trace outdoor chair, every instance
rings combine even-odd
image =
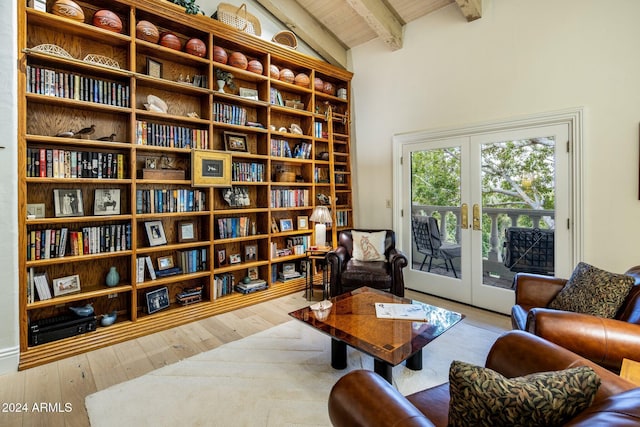
[[[414,216],[412,219],[412,225],[414,237],[418,252],[425,255],[420,267],[422,269],[428,257],[429,259],[428,272],[431,271],[433,259],[440,259],[444,261],[444,266],[448,272],[450,267],[455,277],[458,278],[457,273],[453,264],[452,259],[461,257],[461,245],[452,243],[443,242],[439,230],[438,220],[431,216]]]

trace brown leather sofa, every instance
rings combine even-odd
[[[365,262],[352,259],[353,243],[352,230],[340,231],[338,238],[338,246],[327,254],[327,261],[330,267],[330,293],[331,297],[365,286],[388,291],[393,294],[402,297],[404,296],[404,282],[402,269],[408,265],[408,261],[405,255],[395,247],[395,232],[391,230],[356,229],[356,231],[369,232],[386,231],[385,242],[385,253],[386,261],[371,261]]]
[[[543,339],[521,331],[508,331],[494,343],[486,361],[486,366],[508,377],[516,377],[538,372],[561,370],[582,365],[591,366],[601,379],[601,385],[591,406],[569,422],[567,426],[640,426],[640,388],[609,371],[570,351]],[[356,370],[342,377],[334,386],[330,393],[328,406],[330,418],[334,426],[402,427],[417,426],[448,426],[449,392],[448,383],[418,392],[405,397],[386,381],[372,371]]]
[[[572,351],[590,360],[615,372],[619,372],[623,358],[638,360],[640,356],[640,265],[629,269],[626,273],[636,278],[636,282],[614,319],[608,319],[582,314],[546,308],[568,280],[532,274],[518,273],[515,278],[515,304],[512,309],[512,325],[514,329],[523,330],[544,338]]]

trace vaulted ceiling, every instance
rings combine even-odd
[[[483,0],[307,0],[256,0],[301,39],[328,61],[345,68],[347,61],[346,50],[379,37],[392,50],[402,49],[403,41],[403,25],[452,3],[456,3],[462,14],[469,22],[481,17]]]

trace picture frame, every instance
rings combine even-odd
[[[296,267],[295,263],[283,263],[282,268],[283,275],[284,274],[291,274],[296,272]]]
[[[229,257],[229,263],[232,264],[237,264],[242,262],[241,256],[238,252],[238,254],[231,254]]]
[[[168,308],[170,304],[168,292],[168,287],[163,287],[147,293],[146,292],[145,296],[147,308],[147,313],[152,314],[161,310]]]
[[[239,89],[239,96],[245,98],[255,100],[259,100],[259,96],[258,91],[257,89],[253,89],[241,87]]]
[[[225,131],[224,133],[225,149],[228,151],[244,152],[248,152],[248,147],[247,134],[240,133],[236,132]]]
[[[280,230],[283,232],[288,231],[292,231],[293,229],[293,223],[292,219],[288,218],[290,219],[280,219]]]
[[[253,244],[251,245],[245,245],[245,262],[252,262],[257,261],[258,257],[258,249],[257,245]]]
[[[162,78],[163,70],[163,64],[160,62],[153,59],[147,56],[146,61],[146,65],[147,75],[152,76],[150,77]]]
[[[156,220],[158,221],[151,221],[145,222],[145,228],[149,243],[149,246],[158,246],[167,244],[167,241],[163,226],[162,221]]]
[[[84,216],[82,189],[54,189],[54,211],[55,217],[67,217]]]
[[[191,166],[192,175],[191,179],[193,187],[231,187],[231,166],[232,158],[231,153],[216,151],[196,150],[192,150],[191,162]]]
[[[46,205],[43,203],[33,203],[31,204],[27,204],[27,218],[31,219],[44,218],[45,218],[46,209]]]
[[[251,205],[251,201],[249,195],[249,188],[246,186],[234,186],[227,188],[221,189],[221,194],[223,199],[229,206],[234,208],[239,207],[247,207]]]
[[[222,266],[226,265],[227,261],[226,256],[226,250],[224,249],[221,249],[217,250],[217,260],[218,266]]]
[[[120,189],[115,188],[111,189],[102,189],[96,188],[94,192],[94,215],[120,215],[121,211],[121,204]]]
[[[79,275],[72,275],[54,279],[53,280],[53,291],[55,297],[71,293],[78,292],[81,290],[80,280]]]
[[[161,256],[163,257],[158,257],[157,260],[158,270],[161,271],[169,269],[174,267],[174,260],[172,256]]]
[[[279,233],[280,231],[280,230],[277,223],[275,218],[272,217],[271,220],[271,232],[274,233]]]
[[[305,230],[309,228],[308,220],[308,216],[298,216],[297,219],[297,229],[300,230]]]
[[[182,243],[187,242],[192,242],[198,240],[197,231],[197,223],[192,220],[182,220],[184,221],[179,221],[177,225],[178,229],[178,242]]]
[[[247,270],[247,275],[250,279],[251,280],[255,280],[259,279],[259,276],[258,267],[249,267]]]

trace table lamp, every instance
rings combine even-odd
[[[316,206],[310,217],[310,220],[316,223],[315,226],[315,242],[316,246],[322,247],[326,246],[326,224],[332,224],[332,218],[329,209],[325,206]]]

